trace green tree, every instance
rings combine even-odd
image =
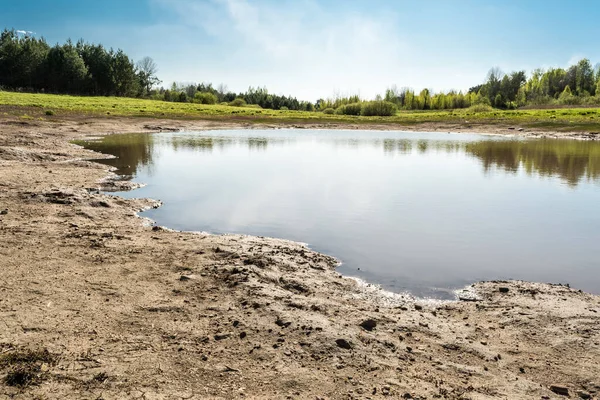
[[[86,92],[92,95],[115,95],[115,84],[113,79],[111,67],[113,54],[109,52],[101,45],[96,45],[84,43],[81,40],[77,45],[78,51],[88,70],[88,75],[87,79]]]
[[[136,94],[138,82],[135,67],[132,61],[120,48],[113,56],[111,62],[111,74],[115,89],[115,94],[118,96],[132,96]]]
[[[578,95],[582,96],[586,94],[593,94],[595,90],[594,79],[594,74],[592,66],[588,59],[583,59],[578,62],[576,70],[576,91]]]
[[[49,90],[53,92],[64,93],[81,93],[83,89],[88,72],[87,68],[83,60],[69,40],[65,45],[61,46],[57,45],[50,49],[46,61],[46,84]]]

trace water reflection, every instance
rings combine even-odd
[[[600,199],[600,143],[559,140],[518,140],[504,137],[460,134],[347,131],[242,130],[187,133],[116,135],[85,144],[89,148],[120,157],[108,162],[148,186],[123,196],[158,198],[164,201],[164,206],[143,215],[173,229],[270,236],[310,243],[313,248],[340,258],[344,263],[338,271],[348,275],[358,276],[396,291],[408,290],[418,295],[448,297],[448,290],[482,279],[521,279],[550,282],[567,282],[586,291],[600,292],[600,276],[595,252],[600,236],[600,213],[595,212]]]
[[[555,176],[559,177],[570,185],[575,187],[584,178],[591,180],[597,180],[600,174],[600,143],[589,141],[541,139],[541,140],[482,141],[465,144],[465,151],[481,159],[484,168],[487,172],[492,166],[499,167],[511,172],[517,172],[521,167],[529,174],[536,174],[549,177]]]
[[[73,141],[73,143],[81,145],[88,149],[102,153],[117,157],[113,159],[100,160],[103,164],[113,166],[119,169],[119,173],[127,177],[134,177],[140,167],[150,167],[153,163],[155,135],[140,133],[138,134],[108,135],[99,140],[84,141],[80,140]]]
[[[495,167],[515,173],[522,169],[528,173],[548,177],[558,177],[571,186],[576,186],[582,179],[597,180],[600,176],[600,144],[592,141],[582,141],[547,139],[519,140],[480,140],[474,141],[436,140],[401,138],[361,138],[325,137],[318,139],[330,143],[336,147],[362,148],[360,147],[381,148],[386,155],[406,155],[415,151],[422,155],[433,151],[451,153],[464,152],[479,159],[483,168],[487,172]],[[251,151],[265,151],[269,145],[282,145],[295,143],[299,138],[293,136],[275,137],[258,136],[240,137],[190,135],[184,134],[160,135],[142,134],[128,134],[124,135],[110,135],[98,141],[76,141],[90,149],[104,153],[114,155],[118,159],[104,160],[106,164],[120,168],[122,175],[133,176],[139,168],[152,165],[154,144],[166,145],[175,150],[195,150],[201,153],[207,153],[233,146],[245,146]]]

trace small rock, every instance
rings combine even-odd
[[[290,326],[292,323],[289,321],[285,321],[281,319],[278,317],[276,321],[275,320],[276,325],[280,326],[281,327],[285,327],[283,328]]]
[[[214,339],[218,341],[226,339],[230,337],[232,335],[229,333],[224,333],[222,334],[218,334],[214,335]]]
[[[340,338],[341,339],[337,339],[336,342],[337,346],[344,349],[352,349],[352,344],[348,341],[344,339]]]
[[[507,293],[509,292],[509,288],[507,287],[499,287],[499,292],[503,293]]]
[[[592,399],[591,394],[588,393],[583,391],[578,391],[577,394],[581,399]]]
[[[181,281],[189,281],[191,278],[190,277],[185,275],[181,275],[179,279]]]
[[[241,332],[239,335],[240,339],[244,339],[247,335],[247,333],[245,332]]]
[[[4,215],[8,214],[8,209],[5,209],[0,211],[0,215]]]
[[[371,331],[376,327],[377,323],[374,319],[368,319],[362,322],[361,322],[360,326],[364,329],[368,331]]]
[[[569,396],[569,391],[567,387],[560,385],[551,385],[549,388],[551,391],[557,394],[564,396]]]
[[[423,309],[423,307],[421,305],[417,304],[414,305],[415,310],[419,311]]]

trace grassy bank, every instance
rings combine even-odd
[[[330,115],[319,112],[262,109],[250,107],[236,107],[221,105],[206,105],[190,103],[178,103],[119,97],[84,97],[60,95],[20,93],[0,91],[0,112],[26,118],[58,118],[74,114],[81,114],[93,116],[123,116],[184,119],[208,119],[217,120],[232,119],[260,123],[344,123],[355,124],[368,123],[395,124],[409,126],[431,123],[443,123],[473,126],[482,125],[515,126],[548,130],[582,132],[600,132],[600,108],[576,108],[509,110],[484,110],[468,109],[437,111],[401,111],[390,117],[371,117],[334,114]]]

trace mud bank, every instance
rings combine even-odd
[[[135,213],[157,202],[144,199],[127,200],[97,192],[108,173],[106,166],[84,160],[99,156],[69,143],[73,139],[105,133],[245,127],[236,124],[128,119],[78,119],[54,121],[26,121],[4,117],[0,124],[0,398],[107,399],[283,398],[316,399],[382,398],[451,399],[599,398],[600,388],[600,297],[557,285],[517,282],[476,283],[464,299],[477,301],[437,302],[416,301],[365,288],[335,272],[336,260],[289,241],[234,235],[218,236],[178,232],[147,226]]]

